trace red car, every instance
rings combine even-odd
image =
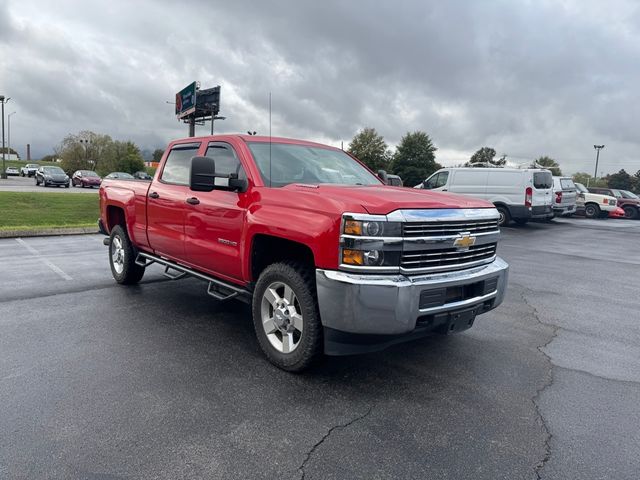
[[[624,209],[620,207],[616,207],[615,209],[609,212],[608,217],[611,218],[624,218],[625,216],[625,211]]]
[[[170,280],[192,276],[208,282],[207,293],[219,301],[238,299],[251,304],[254,329],[260,346],[270,362],[287,371],[301,371],[322,355],[343,355],[379,350],[398,342],[433,333],[455,333],[472,327],[476,316],[496,308],[504,299],[509,265],[497,255],[499,213],[492,203],[466,196],[385,185],[381,179],[353,157],[337,148],[305,141],[244,135],[220,135],[182,139],[172,142],[164,154],[154,179],[148,182],[104,178],[100,191],[100,230],[107,233],[108,257],[113,277],[120,285],[140,282],[147,267],[161,264]]]
[[[72,185],[75,187],[79,186],[83,188],[88,187],[100,187],[102,179],[96,172],[88,170],[77,170],[72,177]]]

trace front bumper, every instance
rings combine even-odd
[[[388,344],[415,337],[419,333],[428,333],[439,329],[444,323],[448,324],[462,315],[471,327],[474,316],[497,307],[503,300],[508,277],[508,264],[498,256],[492,263],[466,270],[445,273],[410,276],[400,275],[367,275],[320,269],[315,270],[318,300],[322,322],[325,329],[325,353],[331,354],[355,353],[379,348],[370,348],[378,335],[383,349]],[[353,346],[353,341],[340,340],[340,338],[354,335],[369,336],[363,348]]]

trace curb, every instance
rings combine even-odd
[[[27,237],[52,236],[65,235],[91,234],[95,234],[99,233],[97,227],[62,227],[58,228],[25,229],[5,230],[0,230],[0,238]]]

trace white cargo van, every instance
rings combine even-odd
[[[553,179],[550,170],[539,169],[490,168],[474,167],[476,168],[446,168],[439,170],[415,188],[422,188],[462,194],[484,199],[493,203],[499,211],[501,225],[508,225],[512,220],[519,224],[524,224],[530,219],[549,219],[553,217],[552,202]]]

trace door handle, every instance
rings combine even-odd
[[[148,198],[156,199],[160,197],[160,195],[156,192],[151,192],[148,196],[150,197]]]
[[[187,199],[186,202],[192,205],[196,205],[200,203],[199,199],[195,197],[191,197]]]
[[[443,192],[446,192],[448,190],[446,189],[442,189]]]

